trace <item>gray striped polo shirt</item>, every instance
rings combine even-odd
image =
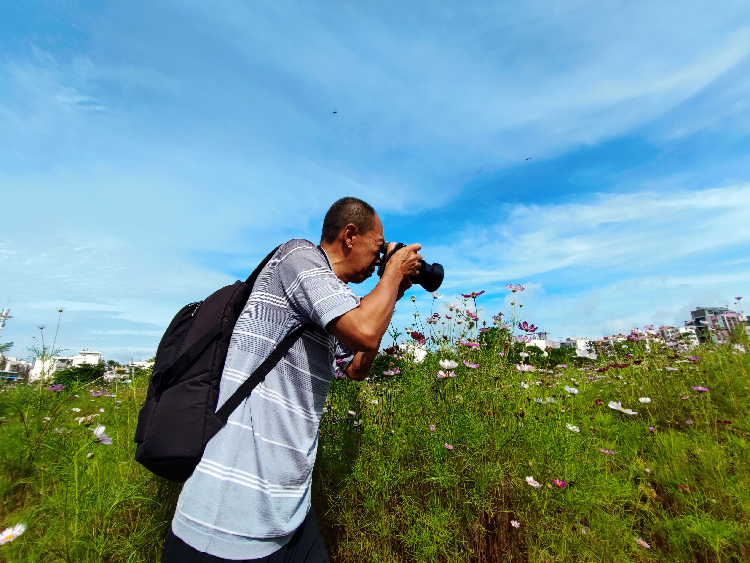
[[[282,547],[304,520],[310,508],[310,488],[318,441],[319,424],[323,408],[337,364],[343,371],[354,355],[324,330],[328,322],[359,306],[359,300],[347,285],[336,277],[325,252],[307,240],[293,240],[280,247],[261,273],[233,332],[220,385],[219,407],[288,334],[304,323],[315,323],[314,331],[307,331],[288,353],[230,416],[227,423],[209,442],[201,461],[182,489],[172,524],[173,533],[195,549],[225,559],[248,559],[265,557]]]

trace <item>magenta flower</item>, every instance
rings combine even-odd
[[[640,538],[636,538],[636,540],[635,540],[637,543],[645,548],[650,549],[651,547],[647,542]]]
[[[615,453],[613,450],[609,450],[605,448],[598,448],[598,452],[599,451],[602,453],[610,455],[615,455]]]
[[[447,377],[457,377],[457,375],[454,371],[450,371],[449,373],[448,371]]]
[[[524,291],[525,288],[519,284],[513,285],[515,284],[506,284],[506,288],[514,293],[518,291]]]
[[[453,446],[452,445],[448,443],[444,443],[443,447],[446,449],[451,450],[453,450]]]
[[[686,490],[690,492],[696,491],[694,490],[696,489],[692,486],[685,485],[681,484],[678,484],[678,488],[682,490]]]
[[[52,385],[48,387],[47,388],[48,391],[61,392],[63,389],[63,385],[61,384],[55,384],[57,385]]]
[[[416,331],[414,331],[410,333],[410,335],[414,340],[418,341],[422,341],[426,340],[425,336],[421,333]]]
[[[400,369],[399,368],[396,368],[392,369],[383,371],[383,375],[388,376],[394,376],[399,374],[400,373]]]
[[[687,419],[685,422],[686,425],[693,425],[693,421],[691,419]]]
[[[655,427],[651,426],[647,429],[649,429],[649,431],[653,432],[655,431]]]
[[[474,364],[469,362],[465,360],[463,360],[463,364],[467,367],[472,368],[470,369],[475,369],[479,367],[479,364]]]
[[[595,400],[595,405],[602,405],[603,403],[604,402],[600,399],[596,399],[598,400]]]
[[[443,370],[439,370],[437,373],[437,378],[439,379],[443,379],[447,377],[447,375]]]
[[[554,485],[555,485],[560,488],[564,488],[568,485],[562,480],[554,479],[552,481]]]
[[[530,325],[525,321],[522,323],[518,323],[518,328],[524,331],[531,333],[536,332],[539,328],[532,324]]]
[[[434,424],[430,424],[429,426],[429,430],[431,431],[435,431],[435,429],[436,429]]]
[[[478,347],[481,345],[479,343],[464,341],[460,341],[461,344],[466,346],[469,347],[476,348],[474,347]]]
[[[451,318],[452,320],[452,316],[450,314],[446,314],[445,317],[445,318],[450,320]]]
[[[735,300],[739,301],[743,298],[741,296],[739,297],[735,297]]]
[[[463,294],[461,295],[465,298],[475,298],[485,293],[485,290],[483,290],[479,292],[472,292],[469,294]]]
[[[701,358],[696,356],[687,356],[686,358],[691,361],[696,362],[700,361]]]
[[[105,393],[105,391],[96,391],[90,390],[90,396],[94,397],[98,397],[104,395]]]
[[[697,392],[707,392],[710,390],[706,387],[702,386],[693,386],[692,389]]]
[[[555,367],[560,368],[564,369],[569,367],[568,366],[567,364],[559,364]]]

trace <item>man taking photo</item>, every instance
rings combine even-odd
[[[395,251],[375,289],[360,300],[346,284],[363,282],[372,275],[380,263],[380,248],[385,242],[381,220],[371,206],[358,198],[346,197],[335,202],[325,216],[320,246],[298,238],[281,246],[261,272],[233,332],[221,380],[217,410],[286,336],[307,322],[313,325],[229,418],[227,423],[208,443],[199,465],[184,485],[164,547],[162,563],[217,563],[227,561],[275,563],[316,563],[329,561],[310,499],[312,474],[317,451],[320,417],[336,367],[355,381],[366,378],[397,303],[411,284],[411,277],[418,273],[421,259],[419,243]]]

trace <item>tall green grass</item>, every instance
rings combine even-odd
[[[628,343],[614,355],[577,367],[558,368],[540,355],[524,359],[538,364],[536,371],[518,371],[519,349],[495,330],[480,348],[443,345],[417,364],[409,358],[380,357],[368,381],[334,380],[322,423],[312,498],[333,562],[466,561],[750,561],[750,359],[731,345],[690,351],[701,360],[692,361],[665,348]],[[134,462],[132,437],[149,375],[141,371],[130,385],[89,386],[68,394],[33,385],[5,386],[0,392],[0,525],[3,529],[20,522],[29,526],[25,534],[0,547],[0,561],[156,562],[180,487],[154,477]],[[441,358],[458,360],[457,377],[436,378]],[[97,442],[91,429],[101,423],[114,441],[110,447]],[[639,413],[632,416],[606,406],[612,400]],[[91,426],[79,425],[73,418],[98,414]],[[382,370],[400,368],[398,376],[382,376]],[[525,482],[528,475],[543,486],[535,488]],[[114,397],[89,395],[99,388]],[[632,365],[595,371],[613,363]],[[464,359],[480,366],[474,370],[463,365]],[[694,392],[693,386],[706,386],[709,392]],[[565,481],[564,489],[554,485],[552,479]]]

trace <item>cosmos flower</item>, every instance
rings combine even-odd
[[[731,424],[731,421],[727,420],[716,420],[716,423],[719,424],[725,425],[727,424]]]
[[[429,430],[431,431],[435,431],[436,428],[434,424],[430,424],[429,426]]]
[[[521,382],[520,384],[521,388],[525,389],[529,389],[529,384],[525,382]]]
[[[637,412],[630,410],[632,409],[623,408],[620,402],[618,402],[610,401],[608,405],[610,409],[617,410],[626,414],[633,415],[639,414]]]
[[[450,314],[446,314],[445,317],[445,318],[449,320],[453,318],[452,317]]]
[[[568,368],[568,365],[566,364],[559,364],[555,367],[563,369]]]
[[[100,425],[99,425],[92,430],[95,436],[99,442],[105,445],[112,445],[112,438],[105,434],[105,427]]]
[[[569,423],[566,423],[566,426],[568,430],[578,433],[580,433],[580,428],[576,426]]]
[[[656,430],[655,427],[651,426],[647,429],[651,432],[654,432]]]
[[[579,393],[579,391],[577,388],[571,387],[566,385],[564,388],[569,394],[575,395]]]
[[[356,414],[356,412],[351,410],[347,411],[347,414],[353,416],[357,415]]]
[[[376,399],[374,399],[369,402],[374,405],[378,405],[379,403],[380,402]]]
[[[650,549],[651,547],[647,542],[640,538],[636,538],[636,540],[635,540],[637,543],[645,548]]]
[[[518,323],[518,328],[526,332],[533,333],[537,331],[538,329],[539,328],[532,324],[530,325],[525,321],[521,323]]]
[[[612,450],[609,450],[605,448],[598,448],[596,449],[602,453],[610,455],[614,455],[616,453]]]
[[[469,294],[462,294],[462,297],[467,298],[475,298],[485,293],[485,290],[483,290],[479,292],[472,292]]]
[[[506,288],[514,293],[518,291],[524,291],[525,288],[519,284],[513,285],[515,284],[506,284]]]
[[[440,299],[444,296],[438,294],[436,291],[435,292],[431,292],[433,299]]]
[[[527,372],[534,371],[534,366],[526,364],[518,364],[515,366],[518,372]]]
[[[648,404],[652,402],[651,398],[645,397],[641,397],[640,399],[639,397],[639,402],[641,402],[643,404]]]
[[[26,526],[23,524],[16,524],[15,526],[6,529],[0,532],[0,545],[7,543],[13,540],[19,536],[26,531]]]
[[[452,445],[448,443],[444,443],[443,447],[446,449],[451,450],[453,450],[453,445]]]
[[[480,346],[480,344],[479,343],[464,341],[460,341],[461,344],[468,347],[475,348]]]
[[[525,478],[527,483],[531,486],[535,488],[540,488],[543,486],[538,482],[533,478],[534,477],[528,476]]]
[[[447,377],[457,377],[457,374],[453,371],[451,371],[447,373]]]
[[[447,377],[447,375],[443,370],[439,370],[437,373],[437,378],[439,379],[443,379]]]
[[[448,370],[454,369],[458,367],[458,363],[452,360],[448,359],[444,359],[439,361],[439,364],[443,369]]]
[[[513,528],[518,529],[520,528],[520,523],[516,520],[511,520],[510,523]]]
[[[60,392],[63,390],[63,385],[61,384],[55,384],[57,385],[52,385],[47,387],[48,392],[49,391]]]
[[[73,407],[75,408],[71,408],[71,412],[72,411],[77,413],[81,411],[81,409],[79,408]]]
[[[710,390],[706,387],[702,386],[693,386],[692,389],[697,392],[707,392]]]
[[[519,335],[515,337],[515,341],[521,343],[529,343],[533,340],[530,336],[526,335]]]
[[[686,358],[691,361],[694,362],[699,362],[701,358],[702,357],[692,356],[687,356]]]
[[[463,364],[467,367],[472,368],[470,369],[475,369],[479,367],[479,364],[475,364],[471,363],[466,360],[463,360]]]
[[[692,425],[694,424],[692,420],[691,419],[687,419],[685,422],[686,425]]]
[[[598,406],[603,404],[603,401],[601,399],[597,399],[596,401],[595,399],[595,405],[597,405]]]
[[[560,488],[564,488],[568,485],[565,482],[565,481],[557,479],[552,479],[553,484]]]
[[[678,484],[678,488],[682,490],[686,490],[690,492],[696,491],[694,490],[696,489],[692,486],[685,485],[681,484]]]

